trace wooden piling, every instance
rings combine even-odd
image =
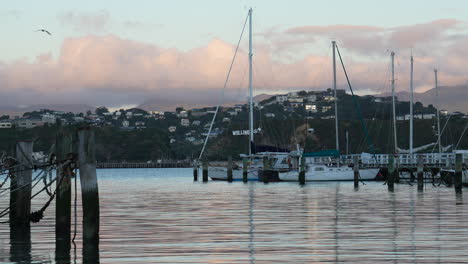
[[[233,165],[232,158],[230,155],[228,158],[227,176],[227,180],[228,182],[232,182],[233,180],[233,167],[232,169]]]
[[[359,163],[358,156],[354,156],[353,159],[353,163],[354,181],[354,188],[359,188]]]
[[[89,128],[83,128],[78,131],[79,144],[78,148],[79,168],[82,197],[83,219],[83,246],[86,247],[90,245],[98,245],[99,239],[99,230],[100,226],[99,219],[100,214],[98,186],[96,170],[95,141],[94,132]]]
[[[193,177],[194,181],[198,181],[198,165],[197,161],[194,161],[193,170]]]
[[[56,197],[56,224],[55,228],[56,242],[56,255],[61,256],[68,256],[70,249],[71,219],[71,180],[73,173],[70,163],[67,163],[67,159],[72,158],[71,153],[73,152],[72,139],[71,135],[61,132],[59,132],[56,137],[55,149],[56,159],[59,164],[57,167],[57,177],[56,184],[57,182]]]
[[[203,160],[202,165],[202,181],[204,182],[208,182],[208,162],[207,160]]]
[[[396,170],[395,167],[395,161],[393,155],[390,155],[389,158],[388,172],[387,181],[388,190],[393,192],[394,191],[395,175]]]
[[[423,191],[424,187],[424,174],[423,161],[423,157],[422,155],[418,155],[417,162],[417,179],[418,191]]]
[[[242,161],[243,161],[243,181],[245,184],[248,180],[248,160],[245,156]]]
[[[304,185],[305,183],[305,158],[303,157],[301,157],[301,164],[299,173],[298,178],[299,183],[300,185]]]
[[[455,159],[455,173],[454,177],[455,187],[455,191],[457,194],[461,194],[462,192],[462,185],[463,163],[463,154],[459,153],[457,153]]]
[[[10,192],[10,222],[19,228],[23,227],[25,228],[29,228],[29,218],[31,209],[32,173],[33,162],[32,164],[33,141],[21,141],[16,143],[16,158],[18,165],[12,178],[11,186],[13,191]]]
[[[32,158],[33,142],[29,141],[22,141],[16,143],[16,167],[12,170],[13,174],[10,180],[10,211],[9,215],[10,235],[10,261],[20,263],[30,263],[31,259],[31,242],[30,221],[29,217],[31,208],[31,200],[32,164]]]

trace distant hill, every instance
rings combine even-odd
[[[182,107],[187,110],[199,108],[210,107],[216,106],[218,103],[216,98],[212,99],[213,100],[206,99],[199,103],[193,104],[195,103],[189,103],[180,101],[176,102],[172,101],[169,101],[164,98],[152,98],[147,100],[143,103],[137,107],[149,111],[174,111],[178,107]],[[227,107],[231,107],[237,104],[243,104],[247,103],[247,99],[245,100],[236,100],[225,102],[224,101],[223,106]],[[259,102],[270,98],[275,95],[262,94],[258,94],[260,95],[254,96],[254,102]]]
[[[468,113],[468,84],[462,84],[464,85],[450,86],[443,86],[439,87],[439,100],[441,109],[445,109],[452,112],[459,111],[464,113]],[[425,105],[433,104],[435,107],[436,93],[434,88],[422,93],[414,93],[414,100],[415,102],[419,101]],[[410,101],[410,93],[406,91],[398,92],[397,91],[396,95],[400,101]],[[386,93],[378,94],[377,97],[391,96],[391,93]]]
[[[90,106],[85,104],[52,104],[48,105],[43,105],[21,106],[0,106],[0,115],[19,116],[26,112],[36,111],[42,109],[49,109],[59,111],[78,113],[84,113],[89,110],[94,111],[95,107]]]

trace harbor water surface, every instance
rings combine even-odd
[[[427,183],[423,193],[417,193],[417,187],[404,184],[396,185],[394,192],[389,192],[383,182],[369,182],[355,190],[352,182],[307,183],[304,187],[294,183],[261,183],[193,182],[191,169],[98,169],[101,215],[99,258],[100,263],[347,263],[468,263],[468,202],[465,194],[456,196],[453,188],[437,187]],[[47,209],[43,221],[32,225],[31,245],[18,252],[21,245],[11,244],[8,224],[0,224],[0,263],[56,263],[55,250],[55,211],[53,204]],[[72,247],[69,258],[72,263],[82,263],[81,220],[81,206],[78,198],[78,217],[76,248]],[[47,201],[47,193],[33,199],[33,211],[38,209]],[[1,194],[0,199],[0,209],[5,208],[9,202],[9,196]]]

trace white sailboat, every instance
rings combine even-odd
[[[342,164],[340,164],[339,153],[336,165],[316,164],[305,159],[305,181],[350,181],[354,180],[353,168]],[[336,80],[336,42],[332,40],[333,54],[333,86],[334,90],[335,112],[335,128],[336,150],[339,151],[338,117],[338,107],[337,103]],[[359,169],[360,176],[361,180],[374,180],[380,169]],[[282,181],[298,181],[298,177],[299,171],[291,171],[279,173],[279,179]]]

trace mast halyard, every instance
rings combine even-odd
[[[335,116],[335,126],[336,146],[336,150],[339,151],[339,135],[338,118],[338,114],[337,95],[337,86],[336,67],[336,41],[332,41],[333,53],[333,82],[334,96]]]
[[[439,104],[439,96],[438,77],[438,70],[436,69],[434,69],[435,78],[435,82],[436,100],[437,117],[438,143],[438,153],[442,153],[441,137],[440,124]]]
[[[252,81],[253,83],[252,64],[253,53],[252,50],[252,13],[253,11],[251,7],[249,10],[249,156],[253,155],[252,154],[252,147],[254,143],[254,135],[253,128],[254,130],[253,113],[253,92]]]
[[[413,76],[414,70],[413,72],[414,60],[412,54],[411,57],[411,67],[410,86],[410,126],[409,145],[409,151],[410,155],[413,155],[413,137],[414,129],[413,125],[414,119],[413,109],[414,99],[414,91],[413,80]]]
[[[391,80],[392,88],[392,103],[393,121],[393,125],[394,143],[394,152],[395,154],[398,153],[397,140],[396,120],[395,100],[395,79],[394,66],[394,62],[395,52],[392,51],[391,53],[391,57],[392,75],[392,82]]]

